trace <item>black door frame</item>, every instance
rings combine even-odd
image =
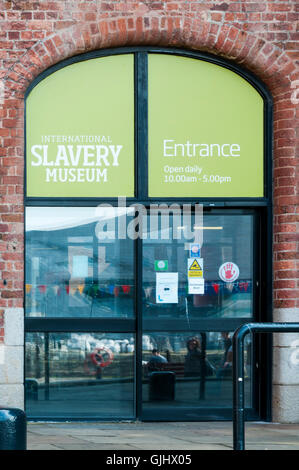
[[[69,58],[47,69],[34,80],[26,91],[25,100],[38,83],[52,73],[74,63],[95,58],[123,54],[134,54],[135,106],[135,197],[126,199],[128,205],[138,203],[147,206],[152,202],[173,204],[194,203],[194,198],[162,198],[158,200],[148,197],[148,174],[147,157],[148,153],[147,74],[148,70],[147,59],[148,54],[167,54],[203,60],[228,69],[238,74],[248,82],[257,90],[264,100],[264,197],[258,198],[200,198],[195,201],[208,210],[220,208],[226,211],[230,209],[240,210],[245,209],[253,209],[259,216],[261,221],[258,239],[260,256],[261,276],[259,301],[257,321],[272,321],[272,145],[273,139],[272,135],[273,107],[271,94],[263,83],[248,71],[232,62],[210,54],[173,48],[147,47],[128,47],[93,51]],[[56,318],[25,318],[25,332],[38,332],[116,332],[123,333],[136,331],[136,362],[141,364],[142,356],[141,345],[142,322],[140,313],[135,320],[78,319]],[[257,339],[257,358],[262,357],[258,373],[260,381],[256,411],[251,418],[271,420],[271,404],[272,376],[271,372],[272,350],[272,342],[270,338],[261,338]],[[104,201],[114,206],[117,206],[117,198],[34,198],[26,196],[26,156],[25,159],[25,206],[67,206],[95,206]],[[137,239],[135,246],[135,272],[136,278],[135,313],[142,311],[142,298],[137,294],[142,287],[142,240]],[[215,410],[201,419],[231,419],[231,413],[215,416]],[[136,367],[136,394],[140,397],[141,367]],[[138,400],[136,410],[136,418],[141,419],[141,400]],[[26,148],[26,101],[25,103],[25,150]],[[158,416],[150,418],[158,420]],[[26,249],[23,256],[26,257]]]

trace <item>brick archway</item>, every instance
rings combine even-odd
[[[85,52],[98,49],[127,46],[149,45],[184,48],[205,51],[230,59],[243,66],[257,75],[268,86],[274,97],[279,95],[290,87],[291,83],[299,76],[295,73],[296,67],[292,60],[284,50],[259,37],[252,32],[248,32],[233,25],[211,23],[203,18],[195,19],[188,19],[177,17],[145,17],[139,16],[135,18],[116,18],[112,20],[103,20],[98,23],[80,23],[69,25],[43,40],[39,41],[27,51],[3,78],[10,90],[16,92],[18,96],[22,95],[30,82],[40,73],[50,66],[66,58]]]

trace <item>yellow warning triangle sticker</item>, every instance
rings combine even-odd
[[[202,269],[196,259],[195,258],[192,264],[189,269],[190,270],[202,270]]]

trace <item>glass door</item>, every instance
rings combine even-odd
[[[208,417],[212,419],[231,418],[232,412],[232,333],[243,322],[252,321],[256,316],[256,294],[257,272],[255,238],[257,227],[257,218],[253,211],[233,211],[227,212],[216,210],[204,213],[202,226],[197,226],[193,219],[192,229],[196,237],[196,230],[201,231],[200,242],[192,245],[186,236],[186,225],[175,226],[175,217],[171,217],[169,230],[163,227],[163,215],[159,217],[159,224],[152,228],[148,217],[147,230],[148,236],[143,242],[142,271],[143,294],[142,301],[142,419],[174,419],[196,420]],[[246,344],[246,378],[245,387],[247,408],[254,407],[254,375],[251,368],[253,351],[250,337]],[[201,293],[191,293],[198,287]]]
[[[256,318],[258,307],[257,283],[260,279],[257,246],[258,215],[252,210],[207,211],[199,223],[191,212],[184,218],[168,212],[150,212],[136,222],[135,208],[71,208],[33,207],[26,210],[26,410],[29,417],[36,419],[60,418],[121,419],[190,420],[232,418],[232,358],[231,335],[240,324]],[[255,405],[255,375],[252,370],[255,348],[248,337],[246,345],[246,407],[252,410]],[[185,207],[177,205],[179,211]]]

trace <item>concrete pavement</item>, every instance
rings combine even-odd
[[[133,451],[144,450],[191,450],[233,450],[232,422],[164,422],[160,423],[128,422],[117,422],[77,423],[28,423],[28,450],[129,450]],[[283,424],[255,422],[246,423],[246,450],[299,450],[299,424]]]

